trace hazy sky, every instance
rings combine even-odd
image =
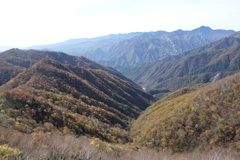
[[[214,29],[229,29],[240,30],[240,22],[239,18],[240,14],[240,0],[0,0],[0,46],[4,45],[13,46],[27,46],[57,42],[76,38],[95,37],[115,33],[125,33],[139,31],[153,31],[162,30],[171,31],[179,29],[188,30],[194,29],[203,25],[208,26]]]

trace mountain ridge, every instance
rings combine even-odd
[[[99,69],[106,71],[122,79],[130,82],[135,85],[131,80],[125,77],[119,72],[112,68],[101,65],[85,57],[81,56],[72,56],[62,52],[45,51],[33,50],[22,50],[15,48],[8,50],[0,54],[0,60],[10,63],[14,65],[19,66],[26,68],[28,68],[39,60],[46,58],[56,60],[61,63],[66,64],[70,64],[76,66],[81,66],[86,68]]]
[[[99,138],[104,140],[113,142],[120,141],[128,141],[124,134],[118,134],[115,128],[126,134],[130,121],[138,116],[150,104],[149,100],[153,99],[152,96],[135,87],[129,82],[121,79],[105,71],[98,69],[87,69],[83,67],[74,66],[67,64],[63,64],[51,59],[41,59],[1,86],[0,87],[1,92],[0,97],[0,107],[4,106],[3,111],[7,117],[14,119],[13,127],[23,132],[33,133],[37,130],[43,132],[46,124],[51,125],[53,130],[57,130],[61,132],[65,128],[66,132],[73,133],[77,135],[86,135]]]
[[[134,37],[130,39],[121,41],[120,44],[113,45],[109,52],[111,53],[110,56],[103,60],[99,61],[99,63],[115,68],[123,73],[128,70],[128,68],[134,67],[146,63],[152,63],[159,60],[164,57],[170,55],[175,55],[179,54],[184,51],[202,46],[209,43],[222,38],[231,34],[235,32],[231,30],[213,30],[209,27],[201,27],[194,30],[188,31],[179,30],[171,32],[166,32],[162,31],[145,33]]]
[[[145,56],[139,51],[144,50],[158,51],[164,48],[152,44],[160,42],[159,36],[163,36],[165,42],[162,46],[170,42],[174,43],[176,51],[184,50],[192,44],[186,46],[185,42],[200,39],[201,35],[186,34],[184,30],[178,30],[168,34],[162,31],[140,34],[126,40],[117,41],[120,43],[112,48],[112,52],[122,49],[119,44],[126,47],[129,52],[133,50],[129,43],[134,44],[137,55],[133,54],[128,55],[132,60],[134,68],[128,67],[128,73],[139,85],[112,68],[101,65],[83,56],[71,56],[61,52],[12,49],[0,53],[0,150],[17,151],[12,157],[34,159],[170,159],[178,159],[183,154],[185,159],[196,159],[196,157],[204,159],[211,159],[218,156],[224,159],[238,159],[240,146],[240,110],[240,32],[200,47],[184,51],[179,54],[173,50],[175,54],[163,57],[148,52]],[[116,66],[124,71],[128,60],[123,58],[115,61],[122,65]],[[208,32],[211,36],[212,28],[202,26],[194,32]],[[96,52],[106,56],[103,50],[99,48]],[[147,64],[141,65],[140,60],[145,60]],[[235,154],[231,156],[222,156],[226,153]],[[167,151],[167,154],[157,151]],[[185,37],[184,43],[180,38]],[[216,154],[210,149],[217,150]],[[161,60],[151,63],[155,59]],[[156,98],[160,99],[156,103]],[[230,148],[233,152],[229,153]]]
[[[137,67],[125,74],[136,82],[140,85],[145,88],[154,89],[163,87],[167,87],[172,91],[187,85],[193,85],[197,83],[203,83],[210,82],[211,78],[212,78],[219,73],[222,73],[220,78],[233,74],[239,71],[239,61],[240,57],[239,50],[240,40],[237,36],[239,32],[233,35],[211,43],[198,48],[186,51],[181,54],[172,56],[166,57],[157,62],[140,67]]]
[[[214,30],[208,27],[201,27],[194,30],[188,31],[178,30],[171,32],[162,31],[150,32],[135,32],[126,34],[112,35],[94,38],[86,39],[81,39],[71,40],[57,44],[52,45],[48,45],[48,47],[44,47],[40,48],[36,47],[38,49],[45,49],[49,50],[62,51],[74,55],[82,55],[99,63],[105,65],[112,67],[116,69],[122,73],[130,67],[133,67],[139,64],[148,63],[154,62],[167,55],[171,55],[178,54],[186,50],[198,47],[213,41],[229,35],[236,31],[230,30]],[[54,47],[57,45],[59,47]],[[139,46],[141,49],[140,51]]]

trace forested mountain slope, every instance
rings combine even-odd
[[[127,140],[124,129],[128,129],[130,120],[137,118],[139,114],[149,106],[149,102],[152,98],[150,95],[135,87],[130,83],[120,79],[113,75],[98,69],[87,69],[80,67],[63,64],[49,59],[44,59],[39,61],[13,78],[5,84],[0,87],[1,93],[1,108],[7,118],[4,120],[20,131],[29,133],[51,129],[75,133],[78,135],[88,135],[97,137],[109,141],[116,142],[118,138],[125,141]],[[119,133],[121,129],[123,134]]]
[[[11,65],[20,66],[17,68],[28,68],[33,65],[38,61],[44,58],[51,59],[55,60],[63,64],[68,64],[70,65],[84,67],[84,68],[99,69],[106,71],[122,79],[131,82],[134,86],[135,84],[125,77],[120,73],[114,69],[101,65],[97,63],[82,56],[73,56],[60,52],[47,51],[31,50],[10,49],[0,54],[0,61],[4,61],[3,63],[8,63],[8,65],[4,65],[2,64],[0,67],[5,70],[8,68],[6,67],[11,64]]]
[[[25,68],[23,67],[17,66],[7,62],[3,61],[0,60],[0,86],[6,83],[12,78],[14,77],[23,71],[24,71]]]
[[[170,94],[163,99],[155,103],[146,110],[133,124],[132,133],[136,142],[144,146],[148,146],[157,150],[172,150],[176,152],[181,151],[193,150],[197,147],[201,149],[207,149],[217,147],[232,147],[239,150],[240,144],[240,72],[234,75],[221,80],[217,82],[207,84],[203,87],[199,86],[182,88]]]

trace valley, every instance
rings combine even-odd
[[[171,32],[164,31],[148,32],[137,32],[104,36],[95,38],[79,39],[74,39],[56,44],[30,47],[25,49],[13,48],[0,53],[0,158],[11,159],[47,159],[51,160],[70,159],[88,160],[101,159],[127,159],[131,160],[152,159],[204,159],[218,159],[216,158],[239,160],[240,154],[240,33],[232,30],[215,30],[205,26],[188,31],[178,30]]]
[[[200,83],[204,83],[213,82],[214,77],[220,79],[233,74],[239,72],[240,68],[240,55],[239,51],[240,41],[239,37],[240,33],[239,32],[230,36],[211,43],[195,49],[189,50],[177,55],[173,55],[165,57],[156,62],[149,64],[143,65],[129,70],[124,74],[140,85],[148,90],[154,90],[158,89],[161,90],[162,88],[167,89],[171,91],[187,86],[191,86]]]
[[[82,55],[101,64],[112,67],[116,69],[121,72],[127,71],[129,68],[144,64],[149,63],[155,62],[168,55],[175,55],[187,50],[199,47],[206,44],[220,39],[224,37],[234,33],[234,30],[214,30],[206,26],[202,26],[194,30],[188,31],[184,31],[180,29],[172,32],[161,31],[151,32],[136,32],[125,34],[119,34],[93,38],[87,39],[76,39],[63,42],[55,44],[43,46],[38,46],[28,47],[28,49],[48,50],[59,51],[67,53],[71,55],[79,56]]]

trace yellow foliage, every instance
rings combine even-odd
[[[114,148],[111,144],[108,144],[106,148],[107,152],[112,152]]]
[[[100,144],[97,142],[93,140],[89,143],[92,145],[98,148],[100,147]],[[97,141],[99,141],[98,139]]]
[[[224,79],[218,82],[209,84],[206,86],[190,93],[183,94],[179,94],[183,88],[170,94],[161,100],[155,103],[146,110],[138,119],[133,122],[132,134],[135,139],[135,141],[142,145],[155,148],[156,147],[165,149],[169,149],[181,151],[191,149],[200,145],[199,142],[211,145],[228,145],[239,141],[240,131],[237,131],[239,125],[240,119],[239,107],[240,101],[238,101],[240,93],[239,88],[235,89],[231,87],[235,84],[240,84],[240,74],[237,74],[229,79]],[[156,143],[150,141],[154,138]],[[190,143],[194,144],[192,146],[188,144]],[[189,146],[193,147],[189,148]]]
[[[20,160],[19,154],[20,156],[21,152],[21,151],[17,149],[12,148],[7,145],[0,145],[0,159],[3,160],[14,159],[18,160],[18,159]]]

